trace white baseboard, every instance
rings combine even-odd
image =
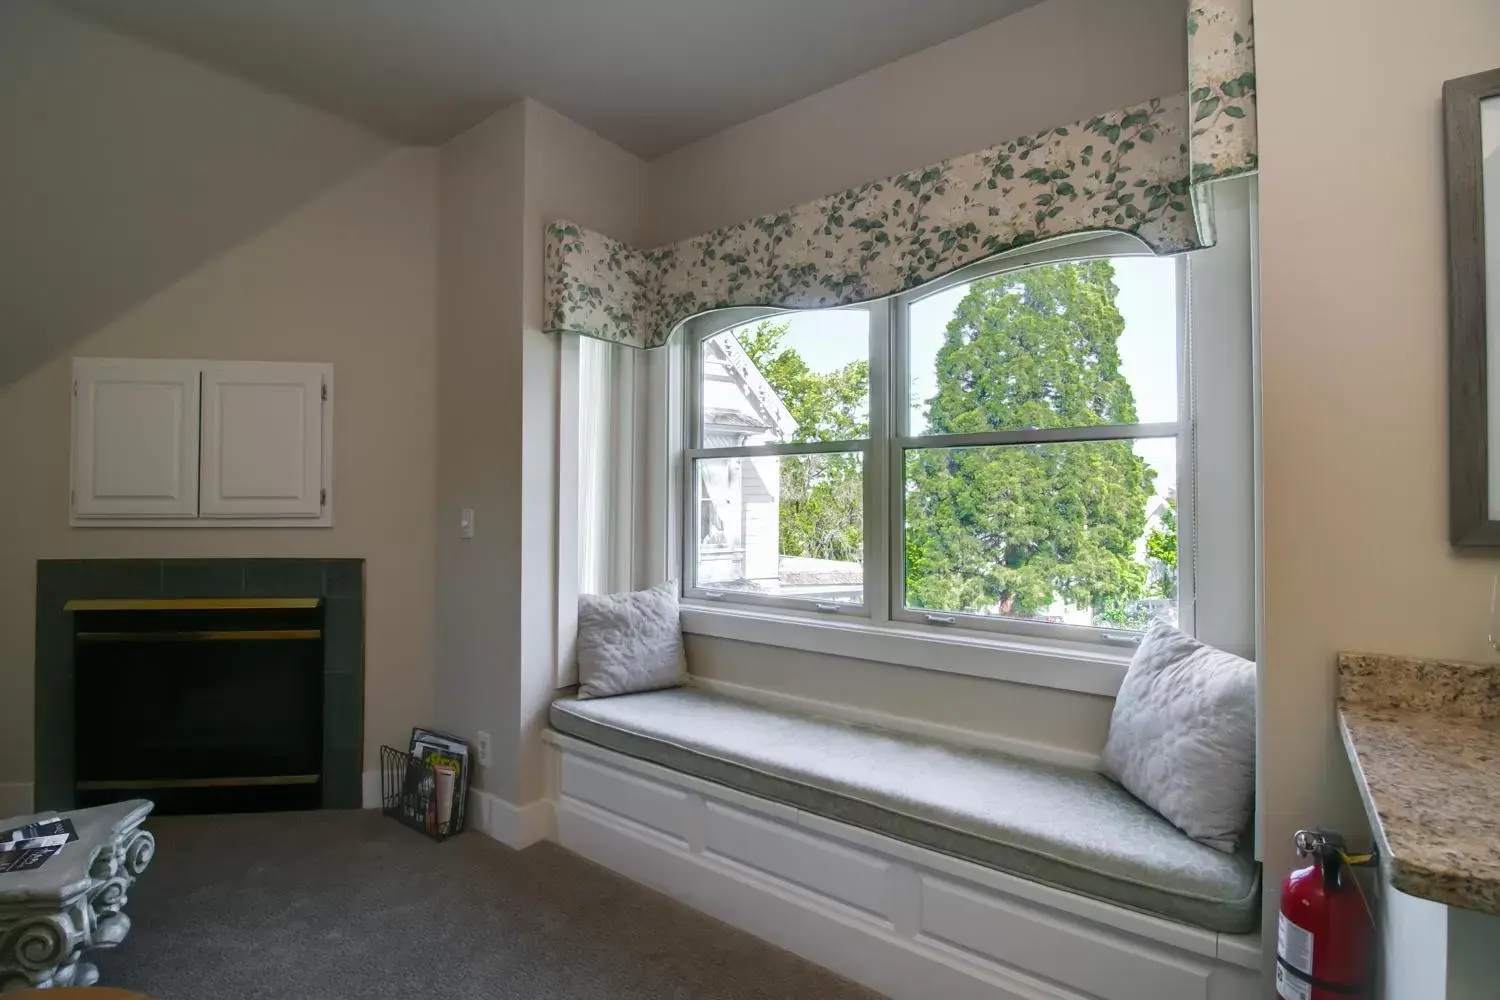
[[[519,850],[538,842],[554,838],[554,809],[551,800],[540,800],[524,806],[517,806],[497,796],[478,789],[471,789],[466,825],[469,829],[479,831],[512,848]]]
[[[381,774],[379,770],[362,772],[362,809],[378,809],[382,807]]]
[[[549,740],[560,756],[555,813],[557,843],[570,850],[896,1000],[1253,1000],[1260,995],[1259,940],[1219,935],[1008,875],[715,785],[553,734]]]
[[[33,812],[33,783],[28,782],[0,783],[0,817],[25,815]]]

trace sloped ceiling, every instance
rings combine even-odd
[[[29,0],[0,2],[0,223],[0,387],[64,351],[108,320],[174,282],[203,262],[265,228],[388,150],[390,144],[365,129]]]
[[[1032,0],[425,0],[56,0],[66,8],[349,118],[405,143],[439,144],[522,96],[532,97],[639,156],[648,159],[1030,6]]]

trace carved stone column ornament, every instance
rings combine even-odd
[[[148,867],[156,851],[153,834],[140,828],[153,806],[146,800],[130,801],[60,814],[72,820],[79,838],[34,871],[0,875],[0,994],[34,988],[93,985],[98,979],[97,967],[81,959],[86,950],[117,946],[129,931],[130,921],[123,911],[131,885]],[[0,820],[0,829],[23,825],[47,814]]]

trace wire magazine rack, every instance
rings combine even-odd
[[[438,841],[442,841],[463,830],[465,821],[465,782],[442,778],[437,767],[411,754],[383,744],[381,748],[381,782],[382,810],[385,815]]]

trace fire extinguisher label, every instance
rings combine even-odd
[[[1309,977],[1313,975],[1314,938],[1313,934],[1294,923],[1283,914],[1279,916],[1277,950],[1278,957],[1293,968]]]
[[[1283,966],[1278,964],[1276,968],[1275,984],[1277,997],[1281,1000],[1311,1000],[1312,983],[1297,979]]]
[[[1286,1000],[1309,1000],[1311,993],[1311,983],[1289,972],[1288,967],[1311,979],[1313,973],[1314,935],[1292,922],[1283,914],[1278,917],[1277,952],[1276,983],[1278,996]]]

